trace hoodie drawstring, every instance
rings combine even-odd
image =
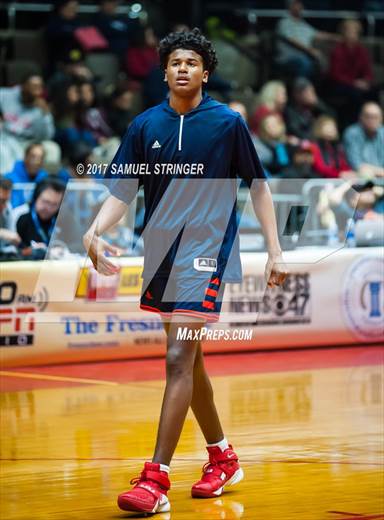
[[[178,144],[178,151],[181,151],[182,149],[182,137],[183,127],[184,115],[180,115],[179,135]]]

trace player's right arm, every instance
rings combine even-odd
[[[118,248],[112,246],[102,239],[101,235],[119,222],[126,212],[128,207],[126,203],[122,201],[113,195],[110,195],[104,202],[99,212],[88,231],[83,235],[83,244],[96,270],[100,273],[106,275],[111,275],[116,273],[120,268],[110,261],[106,255],[119,256],[120,252]]]
[[[135,120],[131,125],[123,138],[122,142],[105,175],[104,182],[109,190],[110,194],[103,204],[100,210],[89,229],[83,237],[83,244],[96,270],[100,273],[106,275],[111,275],[116,273],[120,268],[108,259],[108,255],[115,256],[119,256],[120,252],[118,248],[112,246],[102,239],[101,235],[117,224],[127,211],[128,206],[135,197],[139,186],[139,181],[135,178],[128,176],[124,176],[120,177],[113,175],[114,168],[123,166],[132,163],[140,163],[142,155],[140,145],[138,126]]]

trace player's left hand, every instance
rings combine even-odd
[[[281,253],[269,253],[268,258],[265,269],[265,277],[268,287],[273,288],[278,286],[282,286],[285,280],[288,275],[288,269],[285,263]]]

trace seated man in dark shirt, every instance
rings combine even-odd
[[[55,239],[63,239],[69,246],[71,242],[71,235],[76,232],[76,226],[73,220],[67,214],[65,230],[56,227],[56,221],[63,198],[66,187],[62,181],[54,177],[48,177],[36,186],[32,199],[29,212],[20,216],[17,222],[16,227],[18,233],[21,238],[21,245],[23,256],[31,256],[35,259],[40,259],[44,258],[53,234]]]

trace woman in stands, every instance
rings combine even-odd
[[[287,140],[285,124],[280,115],[271,113],[261,120],[259,128],[259,135],[254,137],[254,143],[261,161],[263,165],[271,175],[282,175],[283,171],[290,163],[289,149],[287,144]]]
[[[250,120],[250,128],[254,133],[258,134],[261,122],[267,115],[274,114],[280,116],[283,120],[283,114],[287,101],[287,92],[284,83],[280,81],[273,80],[266,83],[262,88],[259,95],[256,109]]]
[[[339,139],[339,133],[335,119],[329,116],[324,115],[317,118],[314,124],[313,133],[315,141],[312,147],[314,159],[313,165],[313,169],[315,173],[322,177],[329,178],[339,178],[337,177],[350,178],[357,176],[352,170],[346,159],[342,144]]]

